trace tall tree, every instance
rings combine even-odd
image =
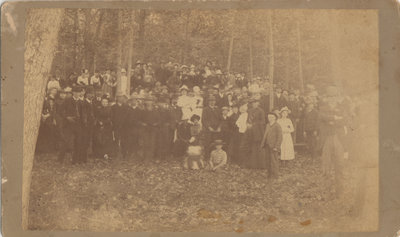
[[[119,8],[118,13],[117,27],[118,31],[118,38],[117,57],[117,93],[121,93],[122,92],[121,81],[121,77],[122,59],[122,18],[123,10]]]
[[[274,78],[274,62],[275,58],[274,51],[273,29],[272,26],[273,28],[272,18],[273,10],[268,10],[267,12],[268,32],[269,52],[269,70],[270,90],[270,110],[274,109],[273,108],[274,102],[274,94],[273,90]]]
[[[23,148],[23,172],[22,195],[22,228],[27,230],[28,224],[29,196],[30,192],[31,178],[35,149],[40,122],[42,109],[47,81],[50,72],[55,51],[57,47],[58,35],[64,10],[62,9],[30,9],[27,14],[25,38],[25,56],[24,93],[24,125]]]
[[[298,49],[298,54],[299,72],[299,80],[300,88],[301,92],[304,92],[304,84],[303,73],[302,56],[302,46],[301,33],[300,24],[300,20],[299,18],[296,22],[297,43]]]
[[[133,24],[135,16],[135,10],[131,10],[129,16],[131,24],[129,25],[128,40],[128,45],[129,43],[128,50],[128,54],[127,73],[127,79],[128,77],[127,84],[127,90],[126,94],[129,95],[130,95],[130,90],[131,84],[130,86],[130,81],[132,70],[132,61],[134,42],[134,24]]]

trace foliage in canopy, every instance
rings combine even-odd
[[[254,75],[268,75],[268,68],[270,48],[274,46],[274,81],[279,82],[288,87],[300,87],[300,70],[305,84],[312,83],[318,85],[336,83],[338,77],[347,77],[338,73],[343,67],[340,57],[358,47],[357,42],[352,42],[349,32],[357,32],[352,37],[361,37],[367,34],[362,30],[356,30],[363,26],[368,26],[363,22],[343,19],[363,19],[368,13],[354,11],[350,13],[331,10],[218,10],[213,11],[197,10],[138,10],[116,9],[67,9],[61,31],[59,49],[53,65],[53,72],[59,71],[62,76],[66,76],[74,71],[78,72],[83,68],[88,68],[91,73],[95,70],[117,69],[118,56],[122,58],[122,67],[127,67],[129,46],[133,47],[133,63],[137,60],[158,64],[161,60],[196,65],[202,64],[209,60],[214,61],[221,69],[225,69],[227,64],[231,37],[234,37],[231,71],[250,74],[250,41],[253,51],[252,66]],[[268,11],[272,14],[272,23],[273,45],[268,45]],[[130,45],[128,33],[129,27],[133,27],[134,36],[133,45]],[[122,11],[121,32],[118,32],[118,11]],[[122,41],[122,52],[117,51],[120,36]],[[299,54],[303,58],[299,64]],[[347,24],[340,23],[345,20]]]

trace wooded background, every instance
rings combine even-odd
[[[377,53],[377,44],[373,45],[378,32],[372,30],[377,26],[368,15],[371,11],[343,10],[224,10],[213,11],[195,10],[178,10],[174,11],[118,9],[66,9],[60,29],[58,49],[53,64],[52,73],[65,77],[74,72],[78,73],[85,67],[91,72],[109,69],[117,71],[121,67],[128,68],[137,60],[158,64],[161,60],[189,64],[201,65],[210,60],[223,70],[244,73],[249,77],[269,75],[274,78],[274,82],[281,82],[285,87],[302,89],[308,83],[315,84],[319,87],[332,83],[349,88],[353,87],[351,74],[342,71],[359,65],[359,58],[351,59],[355,49]],[[354,16],[348,22],[349,16]]]

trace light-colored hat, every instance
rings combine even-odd
[[[189,91],[189,88],[185,85],[184,85],[179,89],[180,91],[184,90]]]
[[[218,75],[222,75],[222,71],[218,69],[219,70],[216,70],[215,74]]]
[[[287,106],[286,106],[282,108],[281,109],[279,112],[280,113],[284,112],[282,111],[287,111],[289,114],[291,112]]]
[[[121,71],[121,73],[126,73],[126,72],[125,68],[122,68]]]

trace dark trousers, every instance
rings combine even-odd
[[[142,134],[143,140],[143,147],[144,159],[149,160],[154,159],[156,146],[157,138],[157,133],[158,129],[156,127],[148,126],[144,129],[144,133]]]
[[[265,152],[267,163],[268,177],[271,178],[277,178],[279,173],[279,160],[278,153],[279,152],[275,151],[267,145],[265,146],[266,152]]]
[[[76,164],[77,163],[82,163],[86,161],[87,151],[86,141],[85,140],[86,136],[84,127],[78,124],[73,125],[74,139],[74,147],[72,157],[72,163]]]
[[[171,128],[167,125],[163,125],[165,126],[160,126],[158,130],[156,140],[157,138],[156,153],[157,154],[155,154],[158,159],[164,159],[169,156],[171,155],[171,142],[173,138],[172,132]]]
[[[118,128],[120,129],[115,129],[114,132],[115,141],[118,151],[116,151],[122,155],[122,158],[126,158],[126,157],[128,154],[130,144],[129,141],[130,138],[128,128]]]
[[[312,130],[306,130],[306,135],[305,140],[307,145],[307,149],[310,154],[312,158],[316,158],[318,153],[318,144],[317,135],[314,135],[314,131]]]

